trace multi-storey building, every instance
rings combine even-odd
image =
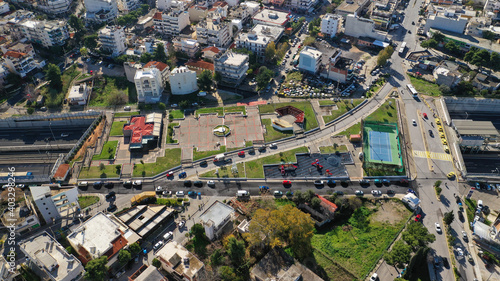
[[[86,12],[85,16],[87,20],[102,22],[108,21],[113,19],[118,16],[118,4],[116,0],[84,0]]]
[[[191,22],[198,22],[206,17],[208,12],[208,8],[206,6],[197,4],[199,5],[193,5],[188,8],[189,18]]]
[[[221,15],[217,14],[213,14],[212,17],[208,17],[204,20],[200,21],[196,26],[197,39],[200,44],[213,45],[217,47],[227,47],[231,40],[231,33],[230,24],[224,21]]]
[[[154,26],[155,30],[161,33],[171,36],[176,36],[180,34],[182,30],[190,24],[189,15],[187,11],[175,9],[171,9],[164,12],[158,12],[153,16]]]
[[[276,10],[265,8],[256,14],[253,18],[253,23],[256,24],[261,24],[275,26],[285,26],[289,20],[290,18],[290,12],[284,12]]]
[[[277,44],[281,38],[284,32],[285,28],[280,26],[272,26],[260,24],[256,24],[251,30],[251,31],[259,36],[264,36],[268,37]]]
[[[42,10],[47,13],[54,14],[59,14],[68,12],[72,3],[72,0],[42,0],[37,3],[39,3],[38,7]]]
[[[138,8],[140,3],[139,2],[138,0],[118,0],[117,5],[119,12],[125,14]]]
[[[43,21],[33,20],[29,19],[21,23],[21,30],[25,37],[33,43],[37,43],[45,47],[59,46],[64,45],[69,36],[67,25],[66,21]]]
[[[387,38],[387,33],[384,33],[375,29],[375,25],[374,21],[370,19],[362,18],[352,15],[347,15],[345,22],[345,30],[344,32],[346,35],[358,38],[363,37],[368,37],[377,40],[383,41]]]
[[[241,54],[235,53],[231,51],[228,51],[224,53],[219,53],[214,59],[214,71],[220,73],[222,78],[222,82],[229,84],[239,85],[244,79],[249,68],[249,56],[245,54]]]
[[[98,39],[101,44],[101,49],[112,53],[112,56],[117,56],[121,54],[126,51],[125,42],[125,35],[124,28],[119,26],[108,26],[99,30],[98,35]]]
[[[441,12],[434,15],[430,15],[426,21],[424,28],[424,33],[428,32],[430,28],[442,30],[456,33],[463,34],[465,29],[468,22],[468,16],[464,16],[463,17],[461,13],[457,13],[453,10],[447,10],[441,14]]]
[[[69,211],[75,211],[79,208],[78,199],[78,191],[77,187],[69,189],[65,189],[64,191],[53,194],[49,186],[41,186],[37,186],[29,187],[34,201],[40,213],[46,222],[49,223],[61,218],[63,214]]]
[[[172,95],[184,95],[192,93],[198,90],[196,72],[191,70],[184,66],[177,68],[171,71],[170,79],[170,83],[171,91]]]
[[[311,10],[311,9],[316,2],[315,0],[290,0],[290,4],[289,2],[290,7],[296,10],[301,11],[307,11]],[[277,1],[282,1],[280,0],[271,0],[273,3]]]
[[[322,52],[314,48],[307,46],[300,52],[299,65],[299,70],[308,72],[313,73],[313,74],[318,72],[321,65],[321,62]]]
[[[13,51],[8,51],[3,55],[4,59],[5,65],[9,70],[11,72],[21,76],[21,77],[25,77],[28,73],[38,67],[32,56],[27,54]]]
[[[177,37],[172,40],[176,51],[180,51],[185,53],[191,58],[193,58],[200,49],[200,45],[197,40],[191,39],[179,38]]]
[[[186,3],[182,1],[176,0],[156,0],[156,5],[157,9],[161,11],[165,11],[171,8],[174,8],[180,10],[185,10],[185,7]]]
[[[272,38],[267,36],[258,35],[254,32],[245,33],[241,32],[243,33],[239,33],[235,40],[235,42],[238,48],[244,48],[253,52],[260,60],[264,60],[265,56],[264,57],[266,48],[270,42],[273,42]]]
[[[6,13],[10,11],[9,3],[5,2],[3,1],[4,0],[0,1],[0,14],[2,14]]]
[[[484,6],[484,9],[485,15],[493,20],[500,20],[500,1],[496,0],[487,0]]]
[[[161,96],[163,92],[163,83],[160,71],[154,67],[150,67],[152,68],[147,68],[137,71],[135,75],[134,80],[137,92],[138,101],[145,103],[156,103],[160,101]]]
[[[338,15],[328,13],[321,17],[321,24],[320,28],[321,32],[322,33],[331,37],[335,37],[337,34],[339,30],[339,26],[340,26],[342,21],[342,17]]]

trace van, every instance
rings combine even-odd
[[[173,236],[173,232],[171,231],[167,233],[163,236],[164,241],[165,240],[166,241],[170,240]]]
[[[478,200],[477,205],[477,207],[482,209],[483,207],[483,201],[482,200]]]
[[[239,190],[237,193],[237,197],[244,197],[249,195],[249,192],[245,190]]]

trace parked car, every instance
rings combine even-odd
[[[171,191],[165,190],[167,191],[163,191],[162,194],[164,197],[170,197],[172,195],[172,191]]]
[[[155,189],[156,193],[162,193],[163,189],[163,187],[159,186],[158,185]]]
[[[195,181],[194,184],[194,186],[198,187],[202,187],[203,186],[203,182],[201,181]]]
[[[208,182],[207,180],[207,186],[211,187],[215,187],[215,182],[213,180],[209,180]]]
[[[413,126],[417,126],[417,123],[415,119],[412,119],[412,124]]]
[[[187,187],[191,187],[192,185],[192,184],[191,180],[188,180],[184,181],[184,186]]]
[[[314,183],[314,185],[319,186],[324,186],[324,182],[321,180],[315,180]]]
[[[291,185],[291,181],[289,180],[283,180],[283,185],[286,186],[290,186]]]
[[[179,230],[180,229],[184,227],[185,223],[185,221],[183,220],[181,220],[178,225]]]
[[[383,193],[379,190],[372,190],[371,193],[372,195],[377,196],[382,194]]]
[[[142,180],[135,180],[137,181],[133,181],[132,184],[133,186],[138,187],[142,186]]]
[[[415,217],[414,221],[415,219],[415,222],[417,222],[421,220],[422,215],[420,214],[419,214]]]
[[[245,156],[245,151],[239,151],[238,154],[238,156],[242,157]]]
[[[360,190],[356,190],[355,193],[356,196],[363,196],[364,194],[364,192]]]
[[[396,194],[395,193],[395,191],[393,190],[387,190],[387,194],[390,195]]]
[[[445,257],[443,257],[443,266],[444,264],[445,268],[449,268],[450,266],[447,258]]]
[[[166,233],[163,237],[164,240],[167,241],[173,238],[173,233],[174,232],[170,231]]]
[[[128,180],[129,181],[124,181],[123,184],[123,186],[127,188],[132,186],[132,181]]]
[[[432,130],[428,130],[429,134],[430,137],[434,137],[433,131]]]
[[[464,231],[462,231],[462,237],[466,243],[467,241],[468,243],[468,237],[466,232]]]
[[[376,273],[372,273],[374,274],[370,277],[370,281],[378,281],[379,279],[378,274]]]
[[[442,231],[440,224],[436,222],[435,224],[435,228],[437,233],[441,233]]]
[[[78,185],[80,187],[87,187],[88,186],[88,182],[86,181],[81,181],[83,182],[79,182]]]
[[[98,181],[96,182],[94,182],[93,185],[94,188],[100,188],[102,186],[102,182]]]
[[[169,171],[166,175],[167,178],[173,177],[174,173],[171,171]]]
[[[332,179],[328,180],[327,185],[330,187],[335,187],[336,185],[336,181],[334,180],[330,180]]]
[[[184,197],[184,191],[177,191],[176,194],[177,197]]]
[[[164,243],[163,241],[161,241],[157,242],[153,247],[153,251],[154,249],[155,251],[162,247]]]
[[[274,196],[282,196],[283,194],[283,192],[278,190],[275,190],[274,192]]]
[[[114,212],[117,208],[117,206],[113,204],[114,205],[110,205],[107,209],[108,212]]]
[[[107,199],[114,197],[116,195],[115,191],[112,191],[108,193],[105,197]]]
[[[114,183],[112,182],[106,182],[105,184],[104,182],[104,187],[110,189],[114,187]]]

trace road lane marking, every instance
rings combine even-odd
[[[450,154],[433,152],[425,151],[421,151],[413,150],[413,156],[415,157],[422,158],[426,158],[430,159],[448,161],[452,161],[452,158]]]

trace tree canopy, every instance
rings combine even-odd
[[[428,229],[421,223],[417,222],[411,222],[403,233],[402,235],[402,239],[415,250],[419,249],[418,248],[427,246],[430,243],[434,242],[436,238],[434,234],[429,233]]]
[[[49,82],[49,87],[53,89],[60,90],[61,90],[62,86],[61,70],[60,69],[57,65],[53,64],[49,64],[47,68],[46,75],[46,79],[51,82]]]
[[[97,34],[93,34],[84,37],[84,46],[91,50],[95,50],[96,48],[98,43],[97,42],[98,37]]]
[[[166,63],[168,62],[168,58],[166,53],[165,52],[165,48],[163,44],[164,43],[158,43],[156,49],[154,50],[153,57],[155,61]]]
[[[444,213],[444,217],[443,219],[445,224],[447,225],[451,225],[451,223],[452,223],[454,219],[454,215],[453,211],[448,212]]]
[[[246,250],[244,241],[238,240],[236,238],[233,237],[229,238],[228,243],[226,247],[227,254],[230,260],[234,266],[238,267],[244,263]]]
[[[427,49],[430,48],[437,48],[438,44],[439,44],[436,40],[431,38],[431,39],[426,40],[421,42],[420,46]]]
[[[266,48],[265,51],[265,57],[266,61],[270,61],[273,60],[276,54],[276,47],[274,42],[270,42]]]
[[[108,280],[107,275],[108,267],[106,266],[108,259],[107,261],[107,256],[104,255],[99,258],[95,259],[92,260],[87,263],[85,267],[86,272],[85,273],[85,278],[92,281],[101,281]]]
[[[204,70],[198,77],[198,88],[204,91],[210,91],[213,83],[212,77],[213,78],[211,71],[207,70]]]
[[[394,244],[390,252],[387,252],[384,256],[385,261],[390,265],[396,266],[400,268],[404,268],[404,265],[409,263],[411,256],[412,250],[411,246],[407,245],[403,241],[399,240],[394,243]]]
[[[120,249],[118,256],[118,260],[120,264],[120,265],[124,265],[128,263],[131,259],[132,258],[131,254],[128,250],[124,249],[122,249],[121,251]]]
[[[394,51],[393,47],[392,46],[388,46],[379,52],[377,60],[377,64],[378,66],[382,66],[386,64],[388,60],[392,55]]]

